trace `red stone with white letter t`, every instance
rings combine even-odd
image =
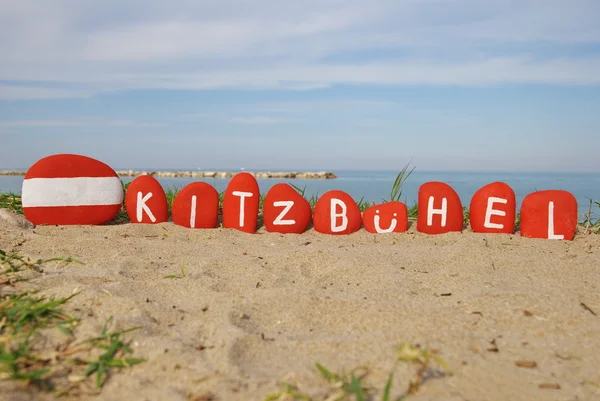
[[[126,194],[125,205],[127,213],[132,223],[143,224],[156,224],[168,221],[168,205],[165,193],[161,185],[156,178],[148,175],[143,175],[135,178],[129,185]]]
[[[265,197],[263,210],[264,224],[267,231],[288,234],[300,234],[306,231],[311,222],[311,208],[309,202],[305,199],[291,186],[285,183],[278,183],[271,188]]]
[[[526,196],[522,203],[521,212],[520,235],[524,237],[548,239],[556,239],[573,240],[576,231],[578,219],[578,207],[576,199],[571,193],[561,190],[546,190],[532,193]]]
[[[508,185],[502,182],[494,182],[484,186],[475,193],[471,201],[469,217],[472,230],[478,233],[501,233],[512,234],[514,230],[516,210],[516,197],[512,188]]]
[[[340,235],[345,235],[353,233],[359,230],[362,224],[362,219],[359,207],[351,196],[342,191],[336,190],[331,190],[322,195],[316,203],[313,218],[313,224],[315,231],[325,234]]]
[[[242,172],[235,175],[231,180],[226,189],[223,202],[223,228],[230,228],[244,232],[253,233],[257,230],[257,224],[259,204],[259,186],[254,176],[246,172]]]
[[[447,184],[442,182],[427,182],[420,187],[418,193],[418,208],[417,231],[427,234],[441,234],[451,232],[461,232],[463,228],[463,214],[462,205],[459,197],[455,190]]]

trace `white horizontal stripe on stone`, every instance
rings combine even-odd
[[[22,192],[22,207],[71,206],[81,206],[110,205],[121,204],[123,200],[123,189],[121,181],[118,177],[78,177],[74,178],[37,178],[27,179],[23,181]]]

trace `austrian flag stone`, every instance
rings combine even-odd
[[[58,154],[43,158],[30,167],[25,176],[22,187],[22,199],[23,211],[26,219],[37,225],[100,225],[108,222],[115,218],[121,207],[123,200],[123,189],[121,181],[115,171],[107,165],[97,160],[84,156],[72,154]]]

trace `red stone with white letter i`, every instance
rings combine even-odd
[[[134,179],[125,191],[117,173],[108,165],[89,157],[71,154],[59,154],[46,157],[33,164],[24,176],[21,199],[25,218],[36,225],[100,225],[111,222],[124,206],[132,224],[155,224],[168,222],[170,213],[174,224],[191,229],[219,228],[219,195],[214,187],[204,182],[191,182],[176,195],[170,212],[166,195],[159,181],[151,175],[143,175]],[[348,193],[338,190],[331,190],[323,194],[317,201],[313,212],[309,203],[300,193],[287,183],[278,183],[269,190],[264,199],[262,213],[265,230],[270,233],[289,234],[302,234],[308,230],[312,221],[315,232],[331,235],[351,235],[364,227],[366,232],[378,235],[403,233],[409,230],[408,210],[404,203],[395,201],[374,205],[361,212],[357,203]],[[578,221],[578,202],[571,193],[561,190],[545,190],[531,193],[524,198],[521,205],[519,235],[530,238],[572,240],[576,233]],[[510,186],[502,182],[492,182],[476,191],[469,202],[469,220],[472,232],[492,234],[515,234],[517,196]],[[442,182],[425,182],[419,187],[416,232],[432,235],[463,231],[465,224],[461,199],[451,186]],[[258,221],[261,196],[258,183],[253,174],[241,171],[232,178],[225,192],[222,205],[222,227],[248,233],[255,233],[259,227]]]

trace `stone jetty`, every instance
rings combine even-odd
[[[146,171],[124,170],[115,171],[120,177],[135,177],[144,175],[148,175],[156,177],[173,178],[230,178],[239,172],[196,171]],[[260,172],[244,171],[259,179],[334,179],[338,177],[333,173],[323,171],[319,172]],[[27,171],[7,170],[0,171],[0,176],[24,176]]]

